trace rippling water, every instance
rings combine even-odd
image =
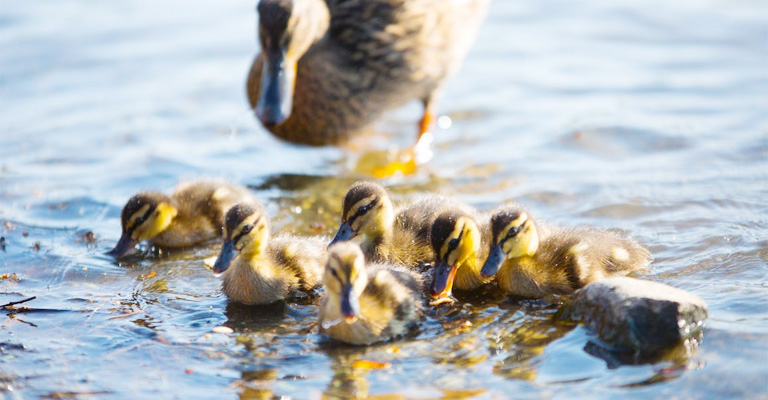
[[[436,158],[415,174],[386,181],[400,197],[423,191],[443,192],[484,209],[511,198],[523,203],[543,219],[567,226],[588,224],[623,230],[651,248],[656,261],[645,277],[692,291],[710,303],[710,318],[698,351],[647,364],[621,365],[601,359],[583,328],[557,322],[555,306],[476,296],[461,305],[430,311],[417,336],[360,350],[322,341],[314,325],[316,306],[310,304],[256,308],[228,305],[217,280],[200,261],[216,252],[216,243],[184,252],[146,253],[117,264],[101,254],[119,238],[119,212],[126,199],[140,188],[168,189],[181,179],[218,175],[249,184],[266,204],[277,228],[315,234],[310,223],[325,224],[320,234],[333,234],[342,196],[367,154],[332,148],[310,149],[277,142],[255,122],[245,100],[244,79],[256,47],[254,2],[156,1],[140,0],[113,2],[0,0],[0,229],[5,240],[0,263],[0,304],[36,295],[26,311],[7,315],[0,324],[0,389],[7,398],[65,397],[82,398],[340,397],[403,398],[602,397],[765,398],[768,367],[768,7],[762,2],[743,0],[629,1],[496,1],[463,70],[449,85],[440,109],[453,123],[436,132]],[[373,149],[388,141],[402,147],[414,138],[419,109],[415,104],[386,116],[368,142]],[[357,358],[392,362],[390,369],[366,371],[351,367]],[[233,327],[235,335],[210,334],[219,324]]]

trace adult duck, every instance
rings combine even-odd
[[[419,138],[429,131],[433,121],[440,91],[447,77],[455,73],[470,47],[485,13],[488,0],[262,0],[258,4],[259,21],[258,36],[262,51],[254,61],[248,78],[247,89],[250,104],[265,127],[276,136],[287,141],[314,146],[341,144],[363,131],[385,111],[398,107],[413,99],[419,99],[425,107],[419,126]]]

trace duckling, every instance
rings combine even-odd
[[[405,334],[417,321],[421,314],[419,300],[422,283],[420,276],[415,272],[405,267],[387,263],[374,263],[366,265],[365,258],[361,249],[356,243],[344,242],[330,246],[328,260],[323,279],[326,290],[321,305],[319,323],[321,331],[335,340],[357,345],[367,345],[375,342],[384,341]]]
[[[550,294],[568,294],[592,282],[610,276],[623,275],[646,268],[652,260],[649,251],[633,240],[608,231],[587,228],[565,229],[551,227],[548,233],[540,234],[535,221],[525,209],[516,205],[509,205],[497,211],[491,218],[492,240],[488,258],[481,271],[483,277],[496,276],[499,287],[507,293],[518,297],[529,298],[540,298]]]
[[[180,183],[170,196],[159,192],[149,191],[141,192],[130,198],[122,210],[121,217],[122,234],[116,246],[106,254],[119,258],[141,241],[148,241],[157,246],[164,247],[181,247],[193,245],[222,235],[224,215],[231,206],[241,201],[257,202],[247,187],[228,182],[220,181],[199,180]]]
[[[324,242],[316,238],[303,237],[287,234],[278,234],[270,239],[270,225],[264,209],[258,204],[238,203],[226,213],[224,242],[220,253],[213,267],[214,273],[222,274],[222,290],[231,300],[249,305],[273,303],[303,293],[310,292],[319,285],[327,255]]]
[[[451,208],[438,215],[433,224],[430,231],[430,239],[435,255],[434,275],[430,290],[433,299],[432,305],[453,301],[451,297],[453,288],[461,290],[473,290],[489,282],[490,279],[482,277],[480,273],[481,268],[487,257],[490,240],[490,236],[487,218],[482,214],[466,208]]]
[[[367,181],[361,181],[352,185],[346,194],[343,202],[341,223],[335,236],[329,246],[339,242],[351,240],[358,235],[362,235],[361,246],[367,259],[376,262],[389,262],[409,266],[416,266],[423,263],[431,262],[435,257],[428,240],[429,227],[437,212],[447,204],[451,204],[450,200],[437,196],[424,196],[396,211],[386,189],[378,183]]]
[[[247,82],[248,98],[262,124],[277,137],[292,142],[317,146],[342,143],[362,132],[387,110],[396,108],[413,99],[420,99],[424,105],[424,112],[419,125],[419,138],[430,129],[441,89],[445,80],[456,72],[469,49],[484,17],[489,0],[446,1],[442,0],[261,0],[258,5],[259,22],[258,35],[261,51],[254,61]]]

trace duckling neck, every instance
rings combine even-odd
[[[365,236],[364,240],[361,244],[361,248],[365,254],[370,256],[374,261],[384,261],[388,259],[389,255],[389,249],[392,243],[392,231],[384,229],[379,232]]]
[[[282,276],[278,267],[265,253],[251,253],[240,255],[223,277],[223,290],[230,299],[246,304],[268,304],[283,299],[287,294],[293,281]]]
[[[522,257],[509,258],[504,261],[499,271],[496,275],[499,287],[508,292],[524,296],[528,296],[539,297],[539,285],[536,281],[535,275],[536,271],[536,263],[533,257],[529,256],[520,256]]]
[[[482,265],[476,257],[471,257],[466,261],[460,265],[456,273],[454,284],[454,288],[461,290],[470,290],[481,286],[487,282],[480,274],[482,267]]]

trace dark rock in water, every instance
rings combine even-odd
[[[576,292],[572,306],[568,313],[568,318],[584,323],[587,328],[595,332],[601,340],[613,346],[618,346],[647,353],[655,353],[680,343],[688,339],[699,340],[704,321],[707,317],[707,307],[705,302],[694,294],[660,283],[625,277],[618,277],[597,281]]]

